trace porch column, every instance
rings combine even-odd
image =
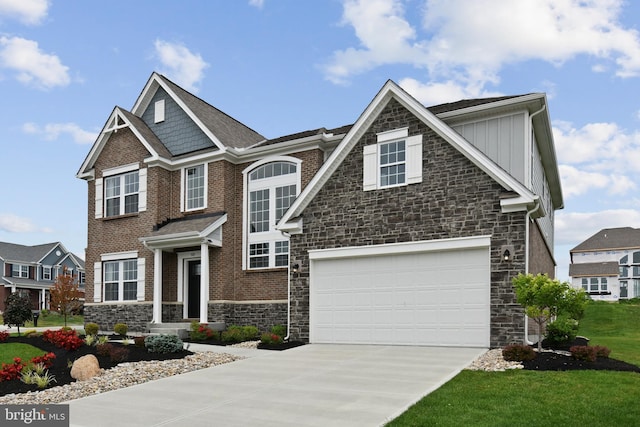
[[[43,288],[40,292],[40,303],[38,308],[39,310],[48,308],[46,306],[46,290],[44,289]]]
[[[154,280],[153,303],[153,312],[152,323],[162,323],[162,249],[154,249]]]
[[[209,269],[209,247],[207,243],[201,243],[201,261],[200,284],[200,323],[208,323],[208,311],[209,289],[210,276]]]

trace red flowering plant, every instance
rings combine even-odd
[[[76,350],[82,346],[84,342],[81,338],[77,336],[76,330],[72,329],[66,329],[62,329],[53,331],[49,330],[44,331],[42,336],[44,340],[49,342],[60,348],[63,348],[69,351],[73,351]]]
[[[207,324],[201,324],[196,321],[191,323],[190,337],[192,341],[204,341],[212,339],[217,335]]]
[[[30,362],[32,364],[39,364],[41,363],[46,368],[50,368],[53,364],[56,357],[55,354],[50,352],[42,356],[37,356],[32,358]]]
[[[6,341],[9,337],[9,332],[5,331],[0,331],[0,342],[2,342]]]
[[[9,381],[14,380],[20,378],[22,370],[25,366],[20,358],[16,357],[13,364],[2,363],[2,367],[0,370],[0,382],[5,381]]]

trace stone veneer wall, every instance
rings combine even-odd
[[[487,235],[491,236],[490,346],[494,347],[524,342],[524,316],[522,307],[517,303],[511,280],[525,268],[525,212],[501,213],[500,199],[508,195],[500,185],[393,99],[384,108],[346,158],[303,212],[304,233],[291,236],[291,262],[300,264],[300,273],[292,275],[291,328],[292,339],[309,341],[309,250]],[[423,178],[421,183],[366,192],[362,191],[363,146],[377,143],[376,133],[408,126],[410,135],[423,134]],[[501,247],[508,244],[514,247],[513,261],[506,263],[501,260]]]
[[[209,303],[208,318],[212,321],[224,321],[227,326],[234,324],[243,326],[246,325],[252,325],[257,327],[262,331],[268,331],[271,326],[278,325],[287,325],[287,303],[274,302],[272,303],[232,303],[226,302],[224,303]]]
[[[126,323],[130,332],[147,332],[147,324],[152,320],[152,304],[147,303],[145,304],[86,304],[84,310],[84,318],[85,324],[92,322],[98,324],[101,331],[112,331],[116,323]]]

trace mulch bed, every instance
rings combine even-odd
[[[43,350],[43,354],[50,352],[55,354],[56,356],[53,366],[48,369],[49,373],[55,376],[56,382],[51,383],[50,387],[61,386],[75,381],[70,374],[70,370],[68,363],[88,354],[92,354],[96,356],[99,362],[101,368],[109,369],[119,364],[115,362],[112,362],[108,356],[100,356],[96,354],[96,347],[84,345],[74,351],[69,351],[57,347],[47,341],[43,340],[41,336],[19,337],[10,337],[4,342],[9,343],[23,343],[28,344]],[[138,347],[133,344],[124,346],[120,343],[109,343],[116,347],[123,347],[127,349],[128,353],[127,359],[118,363],[158,360],[162,360],[181,359],[188,355],[193,354],[193,352],[185,350],[179,352],[166,354],[154,353],[150,353],[145,347]],[[28,385],[19,380],[11,381],[0,381],[0,396],[13,393],[22,393],[39,390],[36,385]]]
[[[575,359],[571,356],[549,351],[544,351],[541,353],[537,353],[534,360],[522,362],[524,370],[552,371],[587,370],[602,370],[640,372],[640,367],[626,362],[611,358],[598,358],[593,362]],[[542,348],[548,350],[554,350],[569,351],[570,347],[576,345],[584,346],[588,344],[588,340],[582,337],[577,337],[574,341],[560,344],[552,344],[544,339],[542,342]],[[533,349],[537,349],[537,343],[532,345]]]

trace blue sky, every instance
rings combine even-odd
[[[0,0],[0,147],[2,151],[0,221],[0,240],[28,245],[56,241],[82,256],[86,243],[87,203],[86,183],[74,176],[115,105],[130,109],[153,70],[159,72],[269,138],[325,126],[331,128],[354,122],[387,79],[393,79],[426,105],[501,94],[547,92],[566,208],[557,212],[555,247],[559,279],[568,279],[569,249],[604,227],[640,226],[639,195],[640,171],[640,2],[613,0],[334,0],[306,2],[295,0],[235,0],[223,1],[115,0],[100,3],[77,0]]]

